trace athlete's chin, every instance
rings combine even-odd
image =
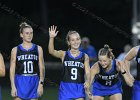
[[[108,67],[106,66],[102,66],[102,68],[106,69]]]
[[[79,46],[73,46],[73,49],[79,49]]]

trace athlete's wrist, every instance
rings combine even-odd
[[[126,71],[124,71],[121,73],[122,75],[126,74]]]
[[[44,85],[44,81],[40,81],[39,84]]]

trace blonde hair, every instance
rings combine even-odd
[[[22,33],[25,27],[26,28],[32,28],[30,25],[25,22],[23,22],[19,25],[20,27],[19,32]]]
[[[108,46],[110,45],[105,44],[104,47],[105,48],[101,48],[98,53],[98,56],[105,55],[109,58],[110,58],[114,59],[115,57],[113,53],[112,54],[112,49]]]

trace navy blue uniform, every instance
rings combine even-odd
[[[83,98],[85,97],[84,86],[84,73],[85,75],[84,64],[85,54],[81,52],[80,51],[80,55],[76,57],[73,57],[70,52],[71,51],[67,51],[65,55],[65,57],[63,63],[64,68],[63,72],[63,76],[60,86],[59,100],[69,100],[79,98]]]
[[[133,87],[133,100],[139,100],[140,98],[140,72],[139,74],[140,70],[140,46],[139,48],[136,56],[137,68],[137,74]]]
[[[17,46],[16,62],[15,77],[15,83],[17,90],[17,95],[19,98],[26,99],[31,99],[38,98],[37,87],[38,89],[39,77],[39,73],[38,56],[38,46],[34,44],[32,44],[32,48],[31,48],[28,50],[24,49],[21,44]]]
[[[107,96],[112,95],[118,93],[122,93],[122,88],[121,90],[122,83],[120,79],[118,71],[116,69],[116,62],[114,59],[112,62],[112,67],[109,72],[106,72],[98,62],[100,71],[95,77],[95,80],[93,84],[93,90],[92,94],[95,96]]]

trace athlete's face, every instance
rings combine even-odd
[[[102,68],[107,68],[111,63],[111,59],[109,58],[105,55],[101,55],[97,58],[99,58],[99,61],[97,61],[101,64]]]
[[[76,34],[71,34],[69,37],[69,42],[68,43],[71,47],[71,49],[78,49],[81,43],[81,39],[78,33],[74,33]]]
[[[19,35],[22,37],[23,41],[30,42],[32,41],[33,35],[33,29],[31,28],[24,28],[22,33]]]

